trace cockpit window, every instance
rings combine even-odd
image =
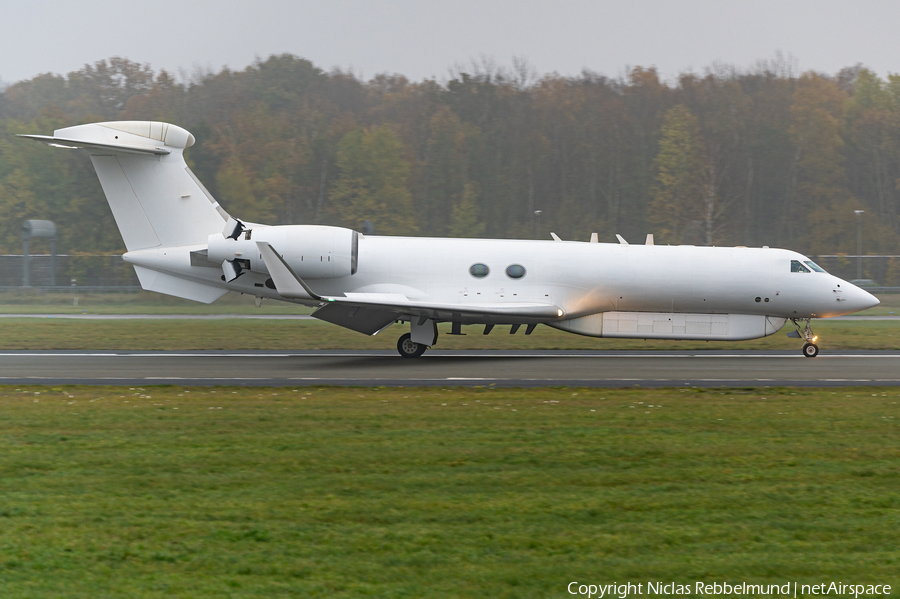
[[[805,264],[814,271],[817,272],[822,272],[822,273],[826,272],[825,270],[815,263],[811,261],[804,261]]]
[[[798,260],[791,260],[791,272],[796,273],[810,273],[811,271],[806,267]]]

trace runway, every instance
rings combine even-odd
[[[316,320],[310,315],[285,314],[281,315],[273,314],[102,314],[80,313],[65,314],[49,313],[9,313],[0,314],[0,318],[61,319],[68,320],[229,320],[233,319],[246,320]]]
[[[367,386],[640,387],[687,386],[715,387],[828,386],[881,385],[900,386],[900,351],[824,351],[818,358],[806,359],[797,351],[653,351],[430,351],[417,360],[402,359],[392,351],[333,350],[277,352],[249,351],[130,352],[126,351],[0,351],[0,384],[33,384],[50,385],[73,384],[112,385]]]
[[[0,318],[13,318],[87,320],[229,320],[233,319],[246,320],[317,320],[313,316],[306,314],[97,314],[86,312],[80,313],[0,313]],[[852,315],[833,317],[825,320],[830,321],[893,321],[900,320],[900,315],[887,314],[889,315]]]

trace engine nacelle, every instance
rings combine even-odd
[[[281,226],[258,226],[242,231],[235,239],[227,238],[221,233],[209,236],[208,243],[208,260],[218,263],[237,260],[253,272],[268,273],[255,242],[266,241],[280,254],[297,275],[304,279],[324,279],[350,276],[356,272],[358,259],[358,233],[347,228],[311,225],[285,225]]]

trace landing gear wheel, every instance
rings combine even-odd
[[[788,335],[797,338],[802,337],[806,341],[802,348],[803,355],[808,358],[813,358],[817,356],[819,352],[819,348],[815,343],[818,337],[812,333],[809,318],[798,320],[805,320],[805,328],[801,327],[796,318],[790,318],[796,328],[796,332]]]
[[[426,351],[427,346],[412,341],[410,333],[406,333],[399,338],[397,346],[398,351],[403,358],[415,358],[421,356]]]

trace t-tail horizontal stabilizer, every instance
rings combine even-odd
[[[21,136],[58,147],[81,148],[89,154],[128,252],[153,248],[181,247],[206,244],[210,234],[219,233],[229,217],[189,169],[182,152],[194,144],[194,137],[183,128],[160,122],[130,121],[117,121],[80,125],[56,130],[53,136],[27,135]]]
[[[135,145],[106,143],[95,141],[88,141],[63,137],[37,135],[19,134],[16,136],[45,142],[52,147],[68,149],[74,149],[81,148],[91,150],[108,151],[137,154],[166,155],[170,154],[171,150],[155,146],[139,146]]]

